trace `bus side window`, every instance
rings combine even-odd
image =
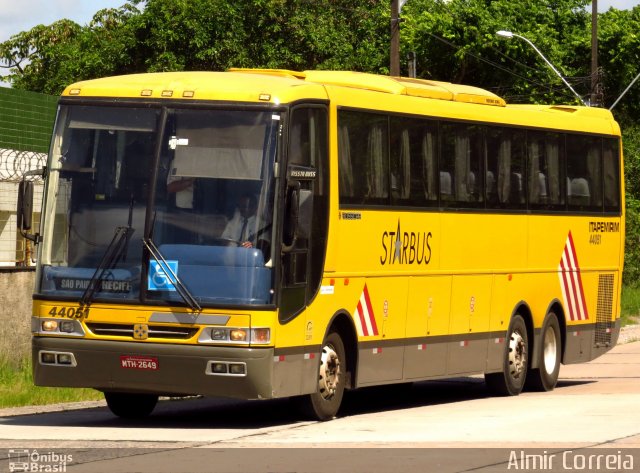
[[[524,209],[525,199],[524,158],[525,154],[524,143],[524,132],[503,127],[499,128],[491,128],[487,129],[486,136],[487,188],[487,207],[497,209]]]
[[[561,159],[564,155],[561,145],[562,141],[559,134],[555,133],[527,132],[528,184],[529,206],[534,209],[550,209],[561,210],[564,205],[564,193],[560,187],[564,180],[562,174],[565,170]]]
[[[451,184],[454,202],[453,206],[463,208],[472,208],[483,206],[484,196],[484,147],[482,143],[481,127],[476,125],[443,124],[442,129],[442,147],[443,151],[440,170],[452,176]],[[441,185],[441,199],[445,202],[448,198]],[[441,184],[444,185],[442,178],[446,179],[446,174],[441,174]]]
[[[437,126],[436,122],[391,116],[390,121],[390,173],[391,205],[396,206],[408,206],[421,207],[437,205]]]
[[[340,202],[344,204],[388,204],[389,194],[389,150],[388,141],[389,133],[387,116],[379,114],[345,111],[339,111],[339,130],[340,192]]]
[[[619,144],[618,139],[609,139],[607,138],[603,140],[603,174],[604,184],[604,201],[605,211],[610,212],[619,212],[620,208],[620,167]]]
[[[567,162],[568,198],[569,208],[578,211],[602,211],[602,138],[588,138],[576,135],[567,135]]]

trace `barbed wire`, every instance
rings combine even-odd
[[[46,165],[47,158],[47,154],[28,151],[19,151],[11,149],[0,148],[0,181],[18,181],[22,179],[25,172],[31,170],[40,169]],[[41,180],[42,176],[33,176],[37,180]]]

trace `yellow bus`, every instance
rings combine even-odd
[[[488,389],[500,395],[518,395],[523,389],[552,390],[557,383],[560,365],[590,361],[617,343],[624,234],[622,152],[619,127],[608,110],[573,106],[513,105],[483,89],[449,83],[348,72],[232,69],[226,72],[183,72],[132,75],[84,81],[69,86],[61,96],[48,164],[40,233],[28,235],[29,183],[24,184],[19,212],[24,233],[39,244],[32,322],[34,379],[38,386],[90,387],[102,391],[112,412],[124,418],[150,415],[160,396],[202,395],[250,399],[292,397],[309,416],[325,421],[337,415],[345,389],[484,373]]]

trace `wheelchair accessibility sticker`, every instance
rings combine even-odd
[[[148,290],[163,291],[176,291],[176,287],[174,285],[174,278],[173,274],[178,275],[178,260],[167,260],[166,265],[157,261],[150,261],[150,264],[148,278]]]

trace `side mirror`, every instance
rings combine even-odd
[[[26,180],[26,177],[33,176],[40,176],[44,177],[46,174],[46,168],[42,168],[37,170],[31,170],[24,173],[22,181],[19,183],[17,205],[17,227],[21,235],[25,238],[38,244],[40,241],[40,235],[27,233],[32,229],[33,202],[34,196],[34,182]]]
[[[27,231],[31,230],[32,223],[33,203],[34,186],[32,181],[22,180],[19,184],[18,190],[17,211],[17,226],[21,234],[25,236]]]

